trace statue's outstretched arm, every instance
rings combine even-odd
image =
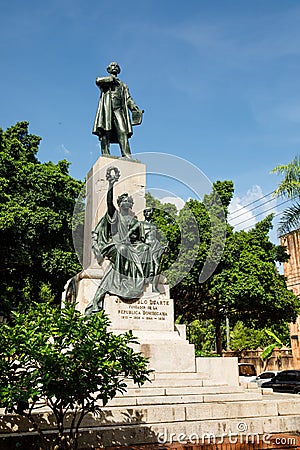
[[[107,209],[109,217],[112,219],[115,213],[116,209],[113,202],[113,187],[114,183],[110,182],[109,181],[109,186],[107,194]]]
[[[112,83],[114,80],[112,76],[107,76],[109,77],[97,77],[96,80],[96,85],[100,88],[108,85]]]
[[[115,213],[116,209],[113,202],[113,187],[115,183],[116,182],[117,182],[120,176],[120,174],[119,170],[115,167],[109,167],[107,170],[106,175],[106,179],[107,179],[109,183],[107,195],[107,209],[109,217],[112,219]]]

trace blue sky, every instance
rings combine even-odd
[[[70,174],[82,180],[100,153],[98,141],[91,131],[99,95],[95,82],[95,77],[105,75],[105,68],[110,61],[117,60],[122,70],[120,77],[128,86],[135,101],[145,112],[142,126],[135,128],[130,144],[133,153],[162,152],[182,157],[198,167],[211,181],[229,179],[234,180],[236,196],[231,210],[241,209],[239,222],[269,208],[276,203],[267,203],[252,213],[247,205],[274,190],[281,178],[269,172],[277,164],[289,162],[300,152],[300,2],[296,0],[210,0],[188,0],[182,3],[166,0],[137,1],[51,0],[46,2],[14,0],[10,2],[2,2],[0,36],[1,61],[0,84],[0,126],[4,129],[20,120],[30,121],[30,132],[43,137],[38,157],[42,161],[68,159],[71,163]],[[116,146],[111,153],[120,154]],[[251,221],[240,226],[248,227]]]

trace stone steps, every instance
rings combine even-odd
[[[116,406],[125,406],[132,407],[130,406],[155,405],[170,405],[183,404],[206,403],[231,402],[237,401],[246,402],[260,400],[262,397],[261,393],[253,391],[247,392],[230,392],[228,391],[224,393],[216,393],[194,394],[177,395],[139,396],[129,396],[125,395],[121,397],[116,397],[107,403],[107,407]]]
[[[137,422],[142,423],[164,423],[182,421],[193,421],[222,420],[232,419],[239,420],[248,418],[271,417],[283,417],[288,416],[293,417],[298,416],[299,426],[300,424],[300,399],[291,395],[279,397],[268,396],[269,398],[261,400],[254,400],[248,403],[237,401],[214,403],[185,404],[163,405],[159,405],[135,406],[130,409],[130,419],[132,424]],[[102,424],[108,425],[113,423],[119,425],[124,424],[124,417],[128,417],[129,410],[125,407],[112,407],[108,405],[103,408]]]
[[[207,373],[203,372],[197,372],[193,371],[195,372],[155,372],[150,376],[155,380],[162,380],[170,379],[174,381],[175,380],[185,380],[196,379],[201,380],[206,379],[210,379],[209,375]]]
[[[203,386],[187,386],[157,387],[152,387],[150,386],[138,388],[131,387],[127,388],[127,391],[123,394],[118,394],[117,397],[124,397],[159,396],[175,396],[192,395],[217,394],[236,393],[240,393],[244,392],[243,388],[239,386],[213,385]]]
[[[276,434],[289,433],[294,436],[295,430],[299,425],[299,416],[292,416],[281,418],[274,416],[270,417],[250,417],[243,423],[237,419],[225,419],[224,421],[209,419],[202,421],[187,421],[152,423],[151,422],[126,425],[117,425],[96,427],[90,426],[80,431],[87,434],[86,442],[90,439],[90,444],[95,443],[91,434],[91,429],[93,429],[97,437],[101,436],[101,447],[111,447],[116,445],[126,447],[134,440],[134,445],[151,443],[170,444],[178,442],[186,446],[205,443],[217,444],[217,449],[228,436],[232,445],[233,443],[241,443],[249,445],[248,449],[257,448],[268,448],[266,446]],[[287,447],[278,446],[271,448],[280,450]],[[239,432],[241,425],[245,428],[245,432]],[[231,448],[240,448],[231,446]]]
[[[150,382],[146,382],[142,387],[144,389],[149,387],[162,388],[172,387],[177,386],[175,387],[198,386],[209,386],[213,384],[215,386],[225,386],[226,384],[225,382],[215,381],[212,382],[210,379],[203,379],[205,380],[197,379],[191,379],[183,380],[185,379],[176,380],[176,384],[172,379],[157,379],[159,380],[154,380]],[[137,390],[137,385],[130,380],[126,381],[127,389],[133,388]]]
[[[269,440],[274,433],[294,433],[300,427],[300,398],[292,395],[265,395],[262,399],[254,400],[247,402],[247,392],[242,400],[230,401],[219,398],[218,402],[189,403],[166,405],[154,405],[134,406],[127,408],[106,406],[103,410],[103,414],[101,418],[101,427],[97,427],[105,445],[105,441],[114,444],[130,442],[133,436],[135,444],[155,442],[165,443],[179,440],[194,444],[204,439],[211,439],[211,442],[221,442],[222,436],[230,436],[246,443],[247,438],[250,446],[252,438],[254,443],[261,439]],[[87,417],[82,425],[88,429],[96,427],[93,417]]]
[[[162,388],[175,387],[179,388],[183,387],[187,387],[220,386],[226,386],[228,383],[221,381],[211,380],[207,374],[203,376],[201,373],[193,372],[189,372],[185,373],[166,373],[152,374],[150,381],[145,382],[141,387],[141,389],[152,388]],[[136,384],[134,384],[132,379],[126,379],[127,389],[128,390],[132,388],[136,389],[138,388]]]
[[[203,379],[203,373],[191,372],[184,373],[180,372],[169,372],[165,373],[159,372],[155,372],[152,376],[152,380],[139,387],[133,384],[132,380],[126,380],[127,384],[127,388],[124,394],[120,393],[108,403],[109,407],[153,405],[168,405],[223,402],[246,401],[253,401],[262,399],[261,389],[245,390],[240,386],[231,386],[219,381],[211,380],[206,373]]]
[[[90,448],[95,448],[99,442],[104,446],[152,443],[158,442],[162,443],[182,441],[193,444],[203,438],[219,441],[224,436],[237,436],[249,435],[254,438],[275,433],[294,433],[300,429],[300,397],[290,394],[274,394],[269,390],[254,389],[245,390],[240,386],[234,386],[224,385],[208,379],[201,379],[196,375],[177,377],[161,374],[157,374],[152,383],[137,389],[129,380],[128,392],[124,395],[117,396],[106,405],[98,416],[89,415],[84,418],[81,429],[82,441]],[[16,417],[8,415],[0,421],[1,436],[15,436],[11,433]],[[45,429],[50,431],[53,427],[50,411],[47,407],[38,412]],[[15,423],[19,425],[17,431],[20,437],[28,434],[28,425],[24,419]]]
[[[248,423],[247,419],[252,420],[261,418],[262,423],[266,423],[272,419],[291,419],[292,423],[297,416],[298,429],[300,424],[300,398],[291,394],[279,396],[266,395],[262,400],[254,400],[250,402],[240,402],[240,401],[200,403],[194,404],[188,403],[169,405],[158,404],[154,405],[136,406],[129,407],[125,406],[116,406],[112,407],[108,405],[102,408],[102,413],[98,418],[88,414],[84,420],[82,427],[91,427],[124,426],[141,425],[146,424],[150,426],[157,424],[168,426],[169,423],[186,422],[201,422],[205,423],[213,421],[221,423],[224,421],[233,420],[237,423],[244,422]],[[5,422],[1,421],[1,429],[2,433],[9,430],[13,421],[13,415],[7,415]],[[22,419],[18,424],[18,433],[26,430],[26,420]],[[45,420],[48,409],[39,413]],[[291,430],[283,429],[285,430],[277,430],[282,432]]]

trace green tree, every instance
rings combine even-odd
[[[281,345],[290,346],[290,338],[289,323],[274,324],[269,328],[259,328],[249,327],[239,320],[231,327],[230,336],[230,349],[234,351],[241,352],[245,350],[270,347],[276,341],[278,346],[279,341],[274,338],[274,333],[280,341]],[[215,356],[215,328],[212,320],[195,320],[187,325],[187,334],[189,341],[195,345],[195,351],[197,356]],[[223,322],[222,327],[223,347],[225,344],[226,326]],[[176,320],[180,323],[180,317]]]
[[[190,343],[195,345],[195,354],[197,357],[202,356],[217,356],[215,350],[215,328],[213,322],[210,320],[195,320],[187,324],[187,337]]]
[[[293,161],[285,165],[279,165],[273,169],[272,173],[281,174],[285,177],[284,178],[279,185],[274,194],[276,196],[291,199],[293,203],[292,206],[284,210],[279,226],[278,231],[280,235],[286,234],[295,229],[300,228],[300,159],[297,155]]]
[[[1,242],[0,263],[1,308],[7,313],[21,303],[25,306],[32,298],[43,300],[50,297],[59,302],[62,290],[67,279],[81,269],[73,249],[72,236],[72,217],[75,201],[82,187],[82,183],[69,175],[68,170],[69,164],[65,159],[55,164],[51,162],[45,163],[39,162],[36,155],[41,138],[28,133],[28,122],[20,122],[5,131],[0,129],[0,235]]]
[[[282,348],[282,345],[290,346],[290,339],[289,324],[285,323],[278,325],[276,324],[270,328],[265,328],[267,327],[257,329],[248,327],[242,322],[238,321],[231,330],[230,335],[230,349],[236,351],[240,351],[260,348],[264,349],[274,344],[274,335],[276,335],[279,341],[277,341],[277,346],[280,340],[280,345]]]
[[[176,206],[173,204],[167,203],[163,204],[157,199],[156,199],[148,192],[146,195],[146,206],[153,208],[153,221],[157,224],[160,234],[160,241],[165,245],[167,245],[167,251],[162,255],[161,270],[166,270],[176,261],[179,252],[180,238],[180,230],[178,222],[178,212]]]
[[[284,247],[275,245],[270,242],[268,234],[272,226],[272,216],[267,217],[248,232],[242,231],[234,232],[231,226],[226,225],[227,236],[224,251],[218,264],[212,276],[203,283],[199,283],[199,277],[209,253],[212,237],[212,220],[215,227],[222,229],[220,204],[214,200],[217,195],[221,199],[223,206],[223,213],[226,219],[227,211],[233,192],[233,183],[229,181],[215,183],[212,194],[206,197],[202,203],[196,200],[189,200],[184,207],[178,214],[178,223],[185,221],[187,212],[192,215],[196,221],[199,232],[199,246],[191,250],[195,258],[194,265],[181,281],[172,287],[171,294],[175,302],[176,317],[181,316],[181,320],[186,323],[190,323],[195,320],[211,320],[215,328],[217,353],[222,355],[222,328],[227,317],[232,325],[241,320],[244,324],[258,329],[275,324],[279,325],[296,319],[300,301],[286,288],[285,278],[277,271],[276,263],[286,261],[288,257],[285,251]],[[169,236],[174,236],[176,240],[171,243],[173,256],[179,253],[180,235],[174,231],[169,230]],[[207,211],[207,205],[213,205],[215,201],[214,215],[210,217]],[[193,227],[187,227],[186,234],[190,233],[192,242]],[[166,267],[171,264],[166,254],[164,263]],[[175,273],[180,272],[181,267],[175,263]],[[219,245],[215,245],[216,253]]]
[[[77,449],[79,428],[86,414],[99,412],[103,406],[119,392],[124,392],[127,386],[124,378],[130,377],[141,386],[148,378],[147,360],[128,346],[135,341],[130,331],[116,336],[107,330],[110,321],[103,312],[87,317],[82,316],[70,303],[61,311],[47,303],[33,304],[26,313],[13,312],[13,325],[0,324],[0,406],[6,408],[6,412],[13,412],[26,418],[39,435],[41,448],[45,449],[66,450]],[[53,425],[55,432],[54,438],[44,432],[37,415],[38,402],[44,402],[51,410],[55,419]]]
[[[210,294],[215,301],[219,311],[229,318],[230,322],[234,324],[237,320],[241,320],[244,324],[258,328],[295,320],[298,312],[299,302],[296,296],[287,289],[284,276],[279,274],[275,262],[284,262],[289,257],[285,254],[282,246],[277,246],[270,242],[268,234],[272,226],[272,217],[269,216],[247,232],[243,231],[235,232],[228,236],[226,246],[221,263],[213,277],[209,281]]]

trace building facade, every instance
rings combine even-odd
[[[285,246],[290,257],[288,261],[284,265],[284,274],[287,280],[287,285],[288,289],[292,290],[300,298],[300,229],[299,229],[281,237],[281,245]],[[290,325],[291,339],[291,343],[294,360],[294,368],[300,369],[300,316],[298,316],[296,323]]]

